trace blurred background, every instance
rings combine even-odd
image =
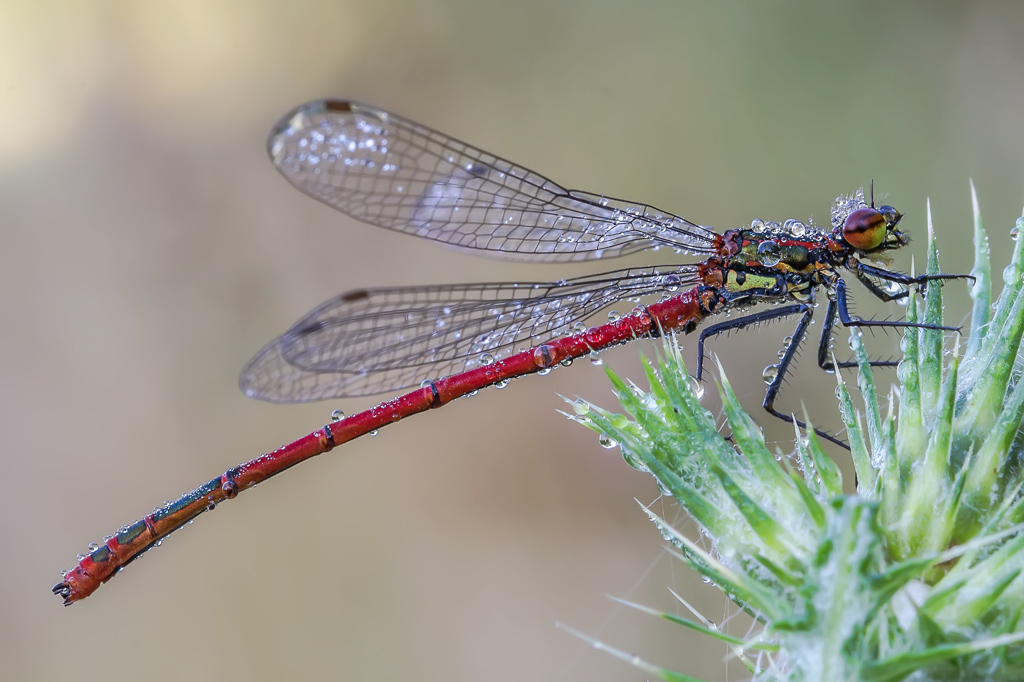
[[[559,416],[559,393],[614,405],[602,369],[584,362],[411,419],[294,469],[181,531],[84,602],[65,610],[48,590],[86,545],[234,465],[322,426],[334,408],[358,412],[373,399],[278,407],[247,400],[236,388],[237,373],[252,353],[323,299],[356,287],[489,280],[547,280],[651,261],[642,254],[608,264],[534,267],[480,259],[352,221],[293,191],[268,163],[263,146],[269,127],[291,107],[313,98],[344,95],[390,109],[544,173],[563,185],[649,203],[723,230],[762,219],[826,219],[832,198],[868,184],[903,211],[916,243],[896,256],[899,270],[924,261],[925,201],[930,196],[945,271],[971,269],[969,177],[977,184],[997,275],[1009,259],[1009,232],[1024,200],[1024,50],[1021,3],[726,3],[660,2],[293,1],[59,2],[8,0],[0,4],[0,438],[0,537],[7,556],[0,574],[0,677],[11,680],[214,679],[630,680],[650,678],[556,628],[557,621],[655,662],[721,681],[749,676],[722,645],[619,606],[607,594],[678,612],[670,587],[737,635],[749,627],[716,591],[669,557],[634,498],[675,519],[677,509],[591,433]],[[714,346],[746,406],[761,420],[762,367],[774,361],[787,327],[775,325],[723,339]],[[833,378],[817,370],[810,345],[780,400],[782,410],[808,408],[823,427],[838,428]],[[638,347],[632,344],[601,356],[620,373],[640,380]],[[970,309],[965,285],[946,286],[949,317],[959,323]],[[901,315],[852,284],[860,315]],[[762,419],[770,442],[788,453],[793,431]],[[868,337],[878,357],[897,352],[897,334]],[[697,342],[682,339],[691,364]]]

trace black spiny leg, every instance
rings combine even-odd
[[[956,327],[937,325],[926,323],[916,323],[886,320],[882,321],[864,320],[858,317],[852,317],[848,311],[846,284],[842,278],[837,278],[834,285],[834,290],[840,322],[846,327],[882,327],[905,328],[917,328],[934,330],[959,332],[960,328]],[[965,277],[958,275],[940,276],[941,278]],[[899,273],[887,273],[893,275]]]
[[[774,403],[780,391],[787,373],[799,347],[805,337],[807,329],[811,321],[813,309],[810,305],[803,304],[794,308],[803,308],[801,317],[792,335],[792,341],[777,366],[776,376],[769,383],[763,403],[764,409],[770,414],[785,422],[795,424],[801,429],[806,430],[808,425],[789,414],[782,413],[775,409]],[[849,445],[840,439],[822,430],[815,428],[814,430],[817,435],[849,451]]]
[[[905,274],[867,265],[859,261],[853,260],[849,265],[850,269],[866,288],[879,299],[886,302],[904,298],[909,295],[909,291],[904,291],[894,294],[890,294],[869,279],[869,276],[907,286],[924,284],[931,281],[966,279],[974,283],[975,279],[972,275],[938,273],[929,275],[911,276]]]
[[[867,265],[858,261],[853,261],[849,267],[861,283],[875,296],[885,302],[906,298],[911,292],[906,290],[893,294],[878,286],[869,276],[907,286],[924,284],[930,281],[964,279],[974,282],[975,278],[971,275],[949,274],[940,273],[932,275],[911,276]],[[829,372],[836,371],[829,352],[829,344],[840,305],[845,309],[846,303],[845,296],[839,296],[838,285],[836,299],[842,299],[840,304],[830,299],[823,324],[823,328],[818,351],[818,366]],[[847,326],[871,326],[938,328],[933,326],[886,321],[882,323],[858,320],[856,324],[850,325],[846,320],[842,323]],[[871,367],[892,367],[898,365],[898,361],[891,360],[869,362]],[[838,369],[857,367],[857,363],[852,361],[838,362]],[[937,327],[943,330],[958,332],[957,328]],[[842,290],[845,295],[845,283]],[[847,319],[852,319],[847,313]]]
[[[864,286],[875,296],[885,302],[906,298],[911,292],[907,290],[892,294],[879,287],[869,276],[906,286],[919,285],[932,281],[964,279],[975,283],[975,277],[971,275],[938,273],[913,276],[868,265],[854,259],[849,265],[850,269]],[[836,285],[836,298],[839,302],[837,309],[836,301],[830,300],[827,312],[819,350],[818,363],[821,368],[832,372],[835,368],[829,357],[828,346],[837,313],[845,326],[865,326],[912,327],[950,331],[959,331],[959,328],[886,321],[882,322],[866,321],[851,317],[846,309],[846,295],[845,284],[840,278]],[[896,366],[899,362],[891,361],[872,361],[870,366]],[[839,368],[857,367],[856,362],[840,362]]]
[[[809,306],[802,304],[793,304],[770,310],[762,311],[727,321],[711,325],[702,330],[698,339],[698,355],[696,373],[696,380],[702,381],[703,368],[705,353],[704,347],[707,339],[725,332],[735,329],[743,329],[749,326],[809,311]],[[796,345],[796,335],[792,345]]]
[[[843,369],[858,367],[858,363],[854,361],[844,361],[833,363],[829,347],[835,323],[838,318],[838,307],[836,301],[830,299],[825,314],[818,349],[818,356],[817,360],[819,367],[827,372],[834,372],[836,368]],[[898,361],[892,360],[873,360],[868,363],[872,367],[894,367],[898,365]],[[892,297],[899,298],[899,294]]]
[[[807,429],[806,424],[790,415],[782,413],[774,409],[774,402],[777,397],[792,361],[805,335],[813,314],[813,307],[808,304],[794,304],[775,309],[763,311],[710,326],[701,331],[698,341],[698,361],[696,375],[698,382],[702,379],[705,343],[708,338],[733,329],[742,329],[752,325],[798,314],[801,316],[793,333],[791,342],[777,366],[776,376],[772,379],[766,391],[763,406],[768,413],[788,423],[794,423],[802,429]],[[834,436],[822,430],[814,429],[819,436],[848,450],[848,445]]]

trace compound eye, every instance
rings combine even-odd
[[[843,239],[854,248],[863,251],[870,251],[877,248],[883,244],[887,231],[887,224],[885,216],[879,209],[871,208],[862,208],[852,212],[845,220],[842,230]]]
[[[891,206],[887,205],[883,205],[877,208],[885,220],[888,227],[891,228],[897,224],[903,216],[898,210]]]

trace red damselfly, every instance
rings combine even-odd
[[[136,557],[199,514],[295,464],[399,420],[512,378],[540,372],[620,343],[677,331],[692,333],[707,316],[770,301],[781,305],[706,327],[699,336],[696,379],[702,377],[705,340],[716,334],[785,317],[799,317],[790,342],[771,373],[763,405],[770,414],[793,423],[794,417],[775,410],[774,401],[812,317],[816,289],[829,293],[817,364],[834,371],[828,348],[835,321],[847,326],[951,328],[901,322],[863,320],[849,314],[843,270],[850,272],[881,300],[907,297],[907,286],[965,275],[908,276],[867,263],[863,258],[907,245],[897,209],[866,202],[862,192],[835,200],[828,226],[791,220],[782,223],[755,221],[748,227],[721,233],[652,207],[565,188],[536,173],[386,111],[352,102],[323,100],[297,107],[272,129],[267,148],[276,168],[299,190],[359,220],[485,255],[536,262],[563,262],[612,257],[662,247],[705,258],[696,264],[632,268],[553,282],[456,285],[356,290],[322,304],[258,353],[243,370],[240,385],[249,396],[278,403],[371,395],[418,386],[415,390],[329,424],[292,443],[235,467],[115,534],[81,558],[52,590],[69,604],[84,598]],[[602,325],[588,326],[596,314],[617,302],[646,298],[660,298]]]

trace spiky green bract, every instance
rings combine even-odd
[[[987,242],[975,201],[974,314],[966,342],[940,329],[908,328],[901,344],[904,356],[898,367],[899,391],[889,391],[885,411],[879,405],[877,385],[860,332],[852,332],[849,343],[857,362],[860,409],[841,378],[836,392],[857,477],[855,495],[844,494],[841,474],[812,429],[798,435],[791,457],[777,456],[768,450],[757,424],[744,412],[723,373],[719,387],[731,444],[720,435],[721,426],[703,406],[672,342],[657,365],[643,360],[650,390],[644,391],[608,372],[624,414],[616,414],[578,400],[574,418],[619,444],[628,463],[654,474],[662,491],[682,504],[711,541],[711,548],[690,539],[649,510],[645,510],[681,558],[763,625],[758,635],[742,640],[723,635],[708,621],[701,623],[642,607],[647,612],[723,640],[758,680],[899,682],[905,680],[1024,680],[1024,464],[1021,460],[1024,407],[1024,364],[1019,353],[1024,327],[1024,240],[1017,240],[998,301],[993,307]],[[907,308],[908,322],[942,326],[941,287],[933,281]],[[940,273],[929,213],[928,274]],[[686,679],[679,674],[643,663],[649,673],[665,679]],[[1024,231],[1024,217],[1013,232]]]

